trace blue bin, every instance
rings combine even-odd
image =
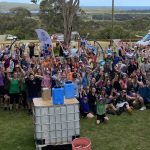
[[[52,96],[53,104],[56,105],[63,105],[64,103],[64,88],[59,88],[61,87],[57,88],[52,88]]]
[[[65,90],[65,97],[66,99],[70,99],[75,98],[75,85],[71,82],[66,82],[64,86]]]

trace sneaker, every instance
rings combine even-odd
[[[104,123],[108,123],[109,119],[107,116],[105,117],[104,118]]]
[[[127,112],[130,114],[132,114],[132,109],[130,107],[128,110],[127,108]]]
[[[140,109],[141,111],[146,110],[146,107],[144,106],[143,105]]]
[[[96,122],[98,126],[100,124],[100,120],[98,120]]]
[[[94,115],[92,113],[88,113],[87,116],[87,118],[94,118]]]

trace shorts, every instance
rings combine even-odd
[[[3,96],[5,93],[4,86],[0,86],[0,96]]]
[[[115,102],[111,99],[107,99],[106,102],[106,104],[113,104]]]
[[[33,98],[35,97],[28,97],[27,100],[29,102],[33,102]]]
[[[94,105],[89,105],[90,112],[95,115],[96,115],[96,106]]]
[[[16,103],[17,105],[19,102],[20,94],[18,93],[11,93],[10,96],[10,104]]]
[[[125,107],[127,107],[125,106],[130,104],[127,102],[120,102],[122,103],[117,103],[116,107],[117,109],[120,108]]]
[[[106,114],[100,115],[97,114],[97,120],[101,121],[99,122],[104,122],[105,120]]]
[[[145,104],[150,104],[150,99],[149,98],[145,98],[144,101]]]

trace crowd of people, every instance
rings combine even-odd
[[[93,45],[97,48],[97,53],[93,52],[93,49],[88,46],[85,41],[81,41],[79,48],[75,46],[72,48],[65,44],[61,43],[57,43],[56,45],[59,52],[58,56],[52,55],[52,48],[47,49],[49,51],[45,56],[39,44],[30,43],[28,46],[22,43],[13,44],[15,46],[5,45],[1,45],[0,50],[0,93],[1,105],[6,110],[12,111],[13,109],[17,111],[22,107],[28,110],[29,113],[32,113],[32,108],[33,98],[41,97],[42,93],[42,88],[51,88],[63,86],[66,81],[72,81],[75,86],[75,96],[78,100],[80,104],[80,112],[82,117],[92,118],[92,117],[96,116],[98,124],[109,120],[107,114],[119,115],[124,112],[131,114],[133,109],[145,110],[148,106],[150,102],[150,47],[127,43],[121,41],[113,45],[115,46],[108,45],[100,55],[97,54],[102,50],[97,45]]]

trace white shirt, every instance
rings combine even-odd
[[[72,48],[71,51],[71,57],[73,57],[77,56],[77,53],[78,49],[76,48]]]

